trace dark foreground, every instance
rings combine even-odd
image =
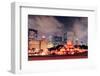
[[[88,53],[86,51],[85,53],[81,53],[72,55],[53,55],[41,56],[29,56],[28,59],[29,61],[40,60],[52,60],[65,59],[79,59],[88,58]]]

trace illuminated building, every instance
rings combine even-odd
[[[44,49],[43,50],[47,49],[48,45],[48,41],[45,36],[42,36],[42,39],[40,41],[40,49]]]
[[[38,40],[30,40],[29,43],[29,49],[35,48],[40,49],[40,41]]]

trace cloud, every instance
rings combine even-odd
[[[75,20],[73,24],[73,31],[74,31],[76,36],[79,40],[80,41],[84,42],[85,43],[89,42],[86,40],[88,40],[87,36],[88,38],[88,26],[87,28],[88,25],[87,18],[81,18],[80,20],[78,19]]]
[[[38,33],[41,38],[42,35],[46,35],[44,36],[49,37],[51,35],[61,35],[65,32],[66,32],[70,31],[75,33],[76,37],[80,40],[79,41],[85,42],[83,43],[87,43],[88,37],[88,18],[86,17],[65,17],[67,18],[63,17],[65,18],[61,17],[64,19],[63,22],[58,20],[58,19],[52,16],[43,16],[29,15],[28,22],[28,28],[32,28],[39,31],[38,32]]]
[[[28,27],[31,28],[38,30],[38,31],[40,35],[43,34],[48,34],[46,33],[51,34],[57,34],[57,33],[61,34],[63,30],[62,27],[63,29],[63,24],[62,24],[53,17],[51,16],[34,16],[31,18],[29,18],[28,23]]]

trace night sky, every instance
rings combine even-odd
[[[38,35],[39,39],[42,35],[45,35],[48,39],[49,37],[49,36],[53,35],[57,35],[62,36],[62,34],[64,34],[66,32],[75,32],[76,35],[79,40],[80,41],[84,42],[86,45],[88,41],[87,42],[88,38],[88,18],[86,17],[78,17],[64,16],[46,16],[32,15],[28,15],[28,28],[29,28],[33,29],[38,30],[39,36]]]

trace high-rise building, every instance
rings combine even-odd
[[[40,41],[40,49],[43,49],[44,50],[48,48],[48,41],[45,37],[44,35]]]
[[[53,43],[55,46],[58,45],[62,44],[62,36],[53,36]]]
[[[67,33],[66,31],[63,35],[63,42],[66,43],[67,39]]]
[[[37,39],[38,33],[38,31],[34,29],[28,29],[28,38],[29,40],[36,39]]]
[[[40,49],[40,41],[38,40],[30,40],[28,44],[29,49],[34,49],[32,48],[39,49]]]

